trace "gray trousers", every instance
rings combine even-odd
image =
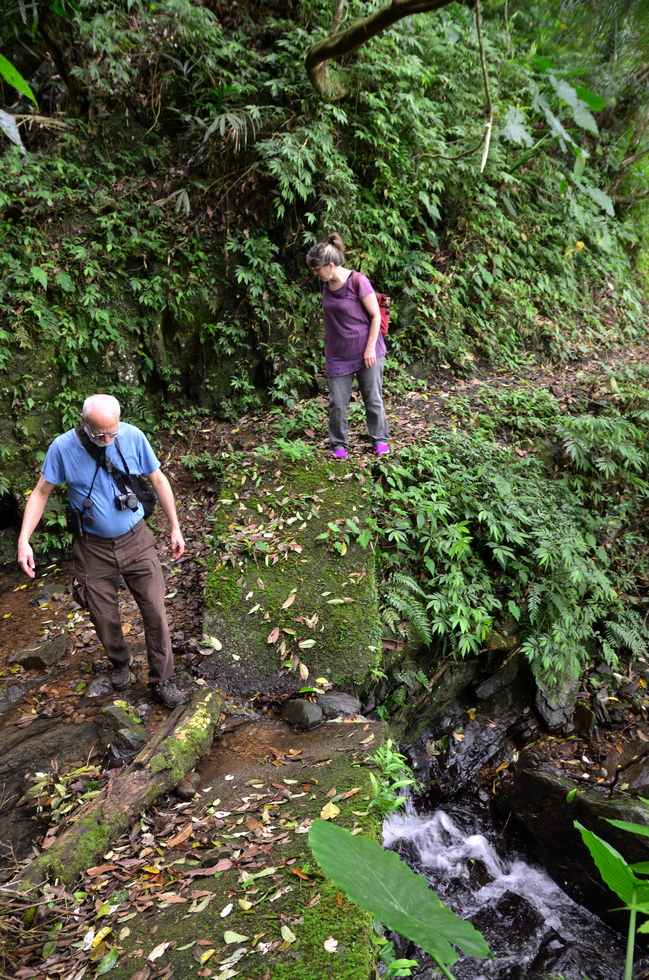
[[[388,442],[388,426],[382,396],[384,356],[377,358],[375,366],[368,368],[364,367],[355,372],[346,375],[328,378],[330,399],[329,406],[329,435],[333,448],[346,445],[348,430],[348,409],[351,396],[354,373],[357,377],[362,398],[365,406],[367,426],[374,445]]]
[[[91,534],[75,539],[72,551],[75,567],[74,593],[87,605],[93,625],[111,663],[118,666],[129,662],[130,652],[123,635],[119,614],[117,593],[122,575],[140,610],[144,625],[149,665],[149,682],[153,684],[173,677],[174,667],[171,641],[164,603],[165,585],[162,571],[156,551],[154,537],[143,519],[142,520],[129,531],[115,538],[104,538]]]

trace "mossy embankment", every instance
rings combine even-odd
[[[365,472],[350,464],[332,465],[312,460],[295,463],[251,460],[226,472],[216,519],[214,546],[205,593],[205,633],[222,645],[208,659],[206,677],[213,673],[225,689],[236,694],[297,691],[308,679],[325,678],[337,687],[348,688],[362,684],[379,660],[380,634],[373,551],[359,547],[347,521],[361,527],[370,511]]]

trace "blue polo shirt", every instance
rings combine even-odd
[[[53,484],[66,483],[70,505],[83,511],[83,501],[88,496],[97,468],[96,462],[78,440],[75,430],[71,429],[55,439],[49,448],[41,469],[44,479]],[[125,533],[138,523],[144,516],[142,504],[134,511],[127,508],[118,511],[114,499],[121,493],[104,467],[99,467],[92,490],[91,498],[93,502],[92,514],[95,522],[90,526],[84,523],[85,532],[112,539]],[[120,421],[118,435],[120,449],[131,473],[148,475],[160,468],[160,464],[144,434],[137,427]],[[119,470],[124,470],[124,466],[114,442],[107,447],[106,456]]]

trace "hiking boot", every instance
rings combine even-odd
[[[165,706],[172,709],[185,703],[186,698],[185,693],[180,690],[175,684],[171,678],[164,681],[152,684],[151,686],[154,697]]]
[[[131,655],[128,661],[122,664],[114,665],[110,675],[110,680],[113,686],[117,690],[122,690],[129,686],[131,679],[131,667],[133,660]]]

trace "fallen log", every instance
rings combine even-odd
[[[59,837],[40,855],[21,870],[8,887],[25,891],[44,882],[49,876],[69,885],[81,871],[90,867],[133,822],[137,817],[163,793],[174,788],[210,748],[223,705],[223,698],[214,691],[199,691],[188,705],[176,708],[159,731],[147,744],[129,766],[114,775],[96,798],[77,810]]]

